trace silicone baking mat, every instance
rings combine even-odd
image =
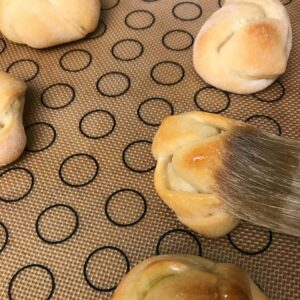
[[[29,87],[24,115],[28,141],[25,153],[18,161],[0,171],[0,299],[71,299],[110,299],[115,288],[124,274],[138,262],[150,256],[169,253],[185,253],[199,255],[217,261],[237,263],[247,270],[260,287],[274,300],[300,300],[300,239],[270,232],[266,229],[243,223],[227,237],[214,240],[205,238],[182,225],[155,193],[153,185],[153,171],[155,164],[150,152],[152,138],[164,116],[195,110],[214,112],[245,121],[274,133],[293,138],[300,138],[299,125],[300,103],[300,4],[299,0],[284,1],[292,22],[294,41],[287,72],[265,91],[247,96],[229,94],[206,85],[193,70],[191,57],[193,41],[202,24],[222,4],[216,0],[156,0],[107,0],[103,2],[100,22],[96,31],[84,40],[45,50],[35,50],[25,46],[15,45],[1,36],[0,43],[0,68],[27,81]]]

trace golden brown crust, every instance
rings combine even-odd
[[[176,214],[178,218],[183,224],[204,235],[210,237],[220,237],[225,235],[233,229],[237,225],[238,220],[224,210],[224,205],[222,200],[212,194],[201,193],[171,190],[166,181],[166,162],[162,161],[158,161],[155,172],[154,179],[156,191],[160,197]]]
[[[53,0],[49,1],[31,0],[0,0],[0,29],[7,38],[16,43],[26,44],[34,48],[45,48],[77,40],[83,38],[89,33],[95,30],[100,16],[100,0]]]
[[[286,68],[292,42],[291,27],[288,15],[283,5],[277,0],[227,0],[221,9],[220,9],[209,18],[199,32],[195,41],[193,55],[193,61],[196,72],[208,83],[224,90],[236,93],[245,94],[257,92],[265,88],[273,82],[279,75],[284,73]]]
[[[189,300],[209,300],[213,299],[244,300],[267,300],[267,297],[261,292],[250,278],[242,269],[235,265],[231,264],[217,264],[206,259],[200,257],[188,255],[163,255],[150,258],[135,266],[122,281],[113,296],[112,300],[155,300],[159,299],[170,300],[174,299]]]
[[[228,119],[224,117],[207,113],[197,112],[190,113],[168,117],[164,121],[153,139],[152,151],[157,163],[154,178],[155,189],[160,197],[176,214],[180,221],[194,230],[206,236],[213,237],[218,237],[223,236],[230,232],[237,224],[238,220],[226,210],[223,200],[213,193],[214,180],[214,173],[216,169],[221,167],[220,162],[222,153],[224,153],[224,136],[233,128],[237,126],[245,126],[242,123]]]
[[[6,165],[16,160],[22,153],[26,144],[26,137],[23,125],[23,111],[25,99],[25,94],[27,87],[23,81],[15,79],[10,75],[0,71],[0,166]]]
[[[187,141],[193,141],[199,139],[200,136],[206,137],[214,135],[217,130],[228,130],[238,123],[222,116],[203,112],[189,112],[184,114],[167,117],[164,120],[156,134],[155,138],[153,141],[152,151],[155,158],[168,156],[172,154],[174,150],[183,144]],[[204,130],[200,131],[199,128],[200,125],[205,126]]]

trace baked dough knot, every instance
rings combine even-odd
[[[186,300],[209,300],[214,299],[219,300],[223,299],[236,300],[267,300],[267,298],[254,283],[245,271],[233,264],[215,263],[204,258],[190,255],[163,255],[150,258],[135,266],[123,280],[117,289],[112,299],[115,300],[156,300],[160,299],[169,300],[175,299]]]
[[[100,15],[100,0],[9,0],[0,0],[0,31],[10,40],[16,43],[25,44],[34,48],[45,48],[81,39],[96,29]]]
[[[267,87],[276,80],[277,77],[285,72],[292,44],[292,35],[290,22],[287,11],[279,0],[227,0],[222,7],[211,16],[205,23],[197,35],[194,46],[193,55],[193,62],[196,72],[208,83],[223,90],[235,93],[244,94],[248,94],[257,92]]]
[[[223,131],[229,130],[232,126],[236,126],[234,121],[221,116],[211,114],[202,112],[192,112],[165,118],[157,132],[154,138],[152,146],[152,152],[157,162],[154,177],[154,183],[156,191],[162,200],[174,211],[181,222],[196,231],[208,237],[220,237],[226,235],[237,225],[238,221],[226,208],[223,200],[218,197],[214,192],[214,172],[219,167],[220,161],[220,154],[223,153],[223,138],[220,138]]]
[[[0,167],[8,164],[16,160],[23,152],[26,144],[26,137],[23,122],[23,113],[25,98],[25,94],[27,87],[23,81],[19,80],[4,72],[0,72]]]

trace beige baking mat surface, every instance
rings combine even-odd
[[[27,150],[19,161],[0,171],[0,299],[28,300],[51,299],[110,299],[122,276],[139,261],[156,254],[181,253],[200,255],[213,260],[237,263],[247,270],[260,287],[274,300],[300,300],[300,239],[269,232],[265,229],[243,223],[227,237],[215,240],[206,239],[180,224],[174,215],[155,194],[153,186],[153,171],[155,164],[150,152],[151,141],[163,117],[171,114],[200,109],[244,120],[274,133],[300,139],[299,125],[300,103],[300,0],[284,1],[292,20],[294,43],[287,73],[266,90],[255,95],[243,96],[229,94],[207,86],[194,72],[191,61],[193,40],[202,24],[219,6],[218,0],[169,1],[105,0],[98,29],[87,39],[47,50],[40,51],[13,44],[1,36],[0,43],[0,68],[27,81],[29,86],[24,117],[28,139]]]

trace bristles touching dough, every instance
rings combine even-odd
[[[215,175],[216,183],[215,189],[233,214],[240,218],[271,229],[272,230],[297,236],[300,236],[300,141],[287,139],[266,133],[254,128],[246,126],[237,126],[230,133],[225,142],[225,151],[222,156],[223,167],[218,170]]]
[[[156,191],[169,207],[174,210],[180,221],[194,230],[206,236],[213,237],[226,236],[237,224],[239,218],[269,228],[274,231],[285,233],[291,235],[300,236],[300,141],[293,140],[269,134],[247,124],[221,116],[200,112],[192,112],[185,114],[169,117],[164,120],[155,137],[152,146],[153,155],[157,160],[154,182]]]

